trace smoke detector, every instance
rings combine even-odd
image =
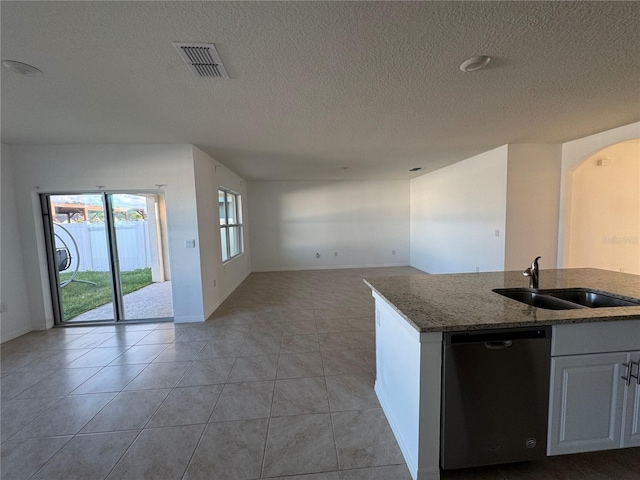
[[[182,58],[190,69],[196,76],[204,78],[221,78],[230,79],[217,51],[214,44],[192,43],[185,43],[173,42],[173,44]]]

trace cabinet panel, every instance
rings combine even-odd
[[[626,320],[620,321],[568,324],[555,325],[553,329],[552,346],[552,356],[560,356],[632,351],[638,348],[640,336],[640,320]]]
[[[550,409],[550,423],[549,454],[552,455],[619,448],[621,444],[621,435],[623,406],[626,384],[621,378],[621,364],[627,360],[627,353],[602,354],[556,357],[552,359],[552,393]]]
[[[440,437],[442,332],[418,332],[383,299],[373,292],[376,303],[376,351],[377,369],[375,390],[413,479],[439,479]]]
[[[407,464],[413,463],[417,465],[417,457],[419,434],[420,389],[420,345],[416,331],[412,339],[410,333],[399,327],[398,322],[405,322],[387,309],[376,305],[376,384],[375,389],[383,408],[401,447],[411,453]]]
[[[625,405],[624,428],[624,433],[622,443],[622,447],[633,447],[640,446],[640,381],[636,378],[631,378],[631,383],[625,390]],[[634,375],[640,376],[640,352],[632,352],[628,358],[630,362],[635,362],[633,370]]]

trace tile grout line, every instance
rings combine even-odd
[[[40,470],[41,471],[64,447],[76,437],[76,435],[73,435],[63,445],[61,445],[59,449],[55,451],[55,453],[35,471],[32,475],[28,477],[30,479],[36,476]],[[44,437],[47,438],[54,438],[52,437]]]
[[[327,378],[325,366],[325,358],[321,349],[320,355],[322,364],[323,374],[323,379],[325,386],[327,397],[327,402],[329,409],[329,418],[330,420],[332,433],[334,450],[336,457],[336,464],[338,469],[338,473],[339,477],[342,477],[341,473],[341,465],[340,458],[338,454],[337,444],[335,432],[335,428],[333,416],[333,411],[331,398],[329,394],[329,388],[327,382]],[[316,330],[317,328],[317,320],[316,322]]]
[[[192,463],[196,452],[201,443],[206,431],[208,430],[209,422],[205,423],[202,431],[194,448],[184,469],[184,471],[180,478],[184,479],[186,475],[188,470]],[[217,404],[217,399],[216,402]]]
[[[120,456],[117,461],[113,464],[112,468],[108,471],[104,478],[105,479],[109,477],[109,476],[116,468],[121,462],[122,460],[131,449],[132,447],[141,435],[145,428],[148,424],[171,393],[172,393],[173,389],[170,389],[170,391],[163,401],[161,403],[154,411],[151,415],[149,419],[145,424],[142,429],[140,429],[138,433],[129,445]],[[168,348],[168,344],[162,351],[152,359],[150,363],[148,363],[146,367],[133,379],[127,385],[131,383],[136,378],[145,371],[148,366],[163,352]],[[125,386],[119,393],[124,391]],[[186,374],[187,369],[183,375]],[[119,395],[117,394],[114,399]]]
[[[342,470],[340,458],[338,452],[333,415],[333,414],[329,397],[329,390],[326,381],[326,375],[324,378],[325,386],[327,393],[327,398],[329,406],[329,417],[330,419],[333,438],[334,449],[336,457],[336,463],[338,468],[339,476],[342,476],[340,472]]]
[[[150,416],[149,418],[142,428],[143,431],[147,427],[154,417],[166,402],[171,395],[177,387],[180,382],[184,377],[195,362],[195,359],[194,359],[176,382],[173,387],[171,387],[169,392],[159,405]],[[142,372],[126,385],[128,385],[131,383],[149,367],[153,363],[149,363]],[[132,391],[141,391],[139,390],[129,390]],[[126,386],[121,390],[124,391]],[[142,389],[145,390],[152,390],[150,389]],[[170,362],[173,363],[178,363],[176,362]],[[155,356],[154,361],[156,357]]]
[[[277,377],[274,381],[270,411],[268,419],[267,429],[265,437],[265,441],[262,456],[260,472],[260,478],[265,476],[265,469],[267,449],[269,434],[271,427],[272,414],[273,410],[273,405],[275,396],[275,392]],[[276,370],[276,378],[280,362],[280,353],[279,355],[278,362],[278,366]]]
[[[101,409],[86,423],[81,428],[74,436],[80,435],[82,430],[114,401],[121,393],[125,392],[125,388],[143,373],[162,352],[160,352],[148,363],[146,365],[141,372],[137,375],[129,382]],[[169,393],[164,399],[160,406],[157,407],[151,415],[145,424],[139,431],[131,443],[114,464],[105,477],[105,480],[119,463],[142,433],[160,407],[166,400],[173,390],[174,389],[170,389]],[[113,431],[97,432],[88,432],[88,434],[100,434],[117,432],[121,430],[111,430]],[[134,364],[123,364],[117,366],[132,365],[136,365]],[[167,349],[169,344],[162,350],[163,351]],[[147,390],[156,390],[154,389],[144,389]],[[109,394],[113,392],[105,392]],[[131,390],[134,391],[141,391],[139,390]],[[137,343],[133,345],[134,347]]]
[[[109,476],[117,467],[122,461],[122,460],[131,449],[141,435],[144,430],[145,429],[140,429],[129,445],[119,457],[118,459],[109,470],[104,477],[105,480],[109,477]]]

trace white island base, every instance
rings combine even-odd
[[[373,291],[376,307],[376,373],[375,391],[405,459],[413,480],[440,480],[440,440],[442,337],[442,332],[420,333],[414,328],[384,299]]]
[[[551,372],[547,456],[640,446],[640,319],[632,318],[619,321],[553,325],[551,354]],[[439,332],[419,332],[385,299],[373,291],[376,305],[376,362],[377,374],[375,390],[414,480],[440,480],[441,378],[443,333]]]

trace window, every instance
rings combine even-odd
[[[240,194],[234,192],[220,187],[218,191],[220,222],[222,260],[225,262],[243,253],[243,236],[241,211],[242,211]]]

